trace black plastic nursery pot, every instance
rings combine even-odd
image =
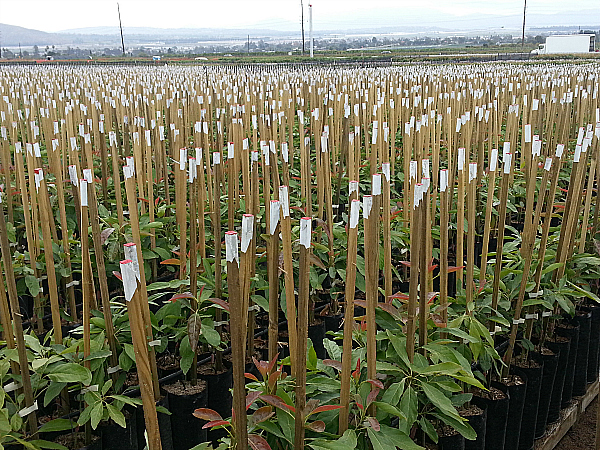
[[[460,433],[456,433],[448,436],[440,436],[438,442],[438,450],[465,450],[465,439]]]
[[[520,450],[529,450],[533,448],[535,436],[538,409],[544,369],[544,361],[539,353],[531,352],[528,361],[518,365],[518,367],[527,377],[527,386],[521,424],[519,443],[517,448]]]
[[[338,315],[330,316],[324,316],[323,318],[325,322],[325,328],[326,332],[331,331],[336,332],[340,330],[341,328],[344,315],[342,314],[336,314]]]
[[[173,446],[173,450],[187,450],[203,442],[207,442],[207,430],[201,427],[205,424],[201,420],[193,416],[193,412],[199,408],[206,408],[208,399],[207,384],[204,380],[198,380],[197,385],[193,386],[188,382],[181,381],[168,385],[162,387],[167,394],[171,421],[171,429]]]
[[[566,374],[568,367],[569,356],[571,345],[571,339],[566,336],[555,335],[553,338],[546,340],[545,345],[559,356],[555,380],[552,390],[546,425],[555,422],[560,418],[560,414],[562,399],[562,395]]]
[[[576,364],[579,338],[579,324],[575,321],[570,321],[559,324],[555,329],[556,335],[567,337],[571,339],[569,355],[561,399],[561,409],[567,407],[572,397],[574,374],[574,369]]]
[[[316,353],[319,359],[323,359],[327,358],[327,354],[324,346],[323,341],[325,339],[326,333],[325,322],[321,320],[320,322],[314,324],[309,326],[308,331],[308,336],[311,340]]]
[[[540,396],[536,423],[535,428],[535,439],[541,438],[545,433],[552,392],[556,377],[559,359],[559,354],[547,348],[541,349],[541,355],[544,365],[543,370],[543,374],[541,382]]]
[[[587,389],[587,374],[588,358],[591,329],[591,321],[592,315],[590,311],[578,310],[575,316],[574,320],[580,324],[578,347],[574,375],[572,396],[579,396],[584,395]]]
[[[599,365],[600,337],[600,306],[594,305],[590,305],[586,308],[590,311],[592,316],[591,321],[591,326],[588,357],[587,378],[587,383],[594,383],[598,378],[600,366]]]
[[[474,409],[478,410],[467,415],[461,412],[461,416],[467,418],[469,423],[476,433],[477,435],[475,440],[464,439],[464,446],[465,450],[485,450],[486,436],[487,405],[480,406],[473,404],[470,410]],[[476,405],[476,408],[472,407]]]
[[[139,447],[138,440],[137,420],[138,410],[131,407],[131,411],[125,412],[126,428],[124,428],[114,423],[109,423],[99,426],[99,430],[101,437],[103,449],[118,450],[138,450]],[[140,414],[143,411],[139,410]]]
[[[519,369],[511,365],[510,372],[510,377],[500,381],[507,386],[509,397],[509,410],[505,432],[505,439],[504,450],[517,450],[520,437],[521,423],[527,388],[527,376]]]
[[[198,377],[207,382],[207,407],[219,413],[224,418],[230,417],[232,412],[232,395],[230,390],[233,386],[233,382],[232,365],[228,362],[224,360],[225,370],[220,373],[210,373],[205,370],[201,372],[202,366],[199,369]],[[226,436],[227,432],[223,429],[208,430],[207,435],[207,439],[215,443],[222,437]]]
[[[157,416],[161,441],[162,450],[174,450],[173,443],[173,439],[171,425],[171,416],[163,413],[157,413]],[[146,446],[145,429],[145,423],[142,405],[141,405],[136,408],[136,429],[138,446],[137,450],[144,450]],[[156,405],[164,407],[171,411],[167,396],[163,396],[160,400],[156,402]]]
[[[472,400],[472,403],[482,408],[487,408],[486,417],[485,450],[503,450],[505,442],[505,433],[509,409],[509,401],[508,388],[506,385],[493,381],[491,385],[492,389],[491,388],[485,396],[480,396],[481,393],[475,395]]]

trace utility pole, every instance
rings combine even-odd
[[[125,57],[125,49],[124,42],[122,25],[121,20],[119,3],[117,3],[118,12],[120,31],[122,46],[123,57],[124,55]]]
[[[302,55],[304,55],[305,51],[305,36],[304,32],[303,5],[303,1],[301,0],[301,24],[302,44]]]
[[[247,52],[249,56],[250,50],[250,39],[248,34],[247,47]]]
[[[525,33],[526,15],[526,6],[527,0],[524,0],[524,8],[523,19],[522,38],[522,50],[523,52],[524,45]]]
[[[314,58],[314,46],[313,31],[312,10],[312,4],[309,4],[309,29],[310,49],[310,58]]]

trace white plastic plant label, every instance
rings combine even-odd
[[[459,171],[463,171],[464,170],[465,158],[465,148],[459,148],[458,151],[458,169]]]
[[[372,175],[372,195],[374,196],[381,195],[381,173],[377,173]]]
[[[357,192],[358,195],[358,188],[359,182],[354,180],[353,180],[349,182],[349,194],[350,196],[353,192]]]
[[[512,153],[509,153],[505,154],[503,162],[504,162],[504,174],[510,174],[511,172]]]
[[[440,192],[446,192],[448,185],[448,170],[446,169],[441,169],[439,175]]]
[[[386,181],[389,182],[390,180],[390,163],[388,162],[384,162],[386,163],[382,163],[382,172],[385,177]]]
[[[531,136],[531,124],[526,124],[524,127],[524,138],[526,143],[532,142],[531,141],[532,137]]]
[[[68,166],[70,182],[71,182],[73,186],[77,187],[78,185],[78,181],[77,170],[75,165],[72,165]]]
[[[417,175],[417,161],[412,160],[411,162],[410,160],[409,170],[410,180],[412,180],[414,178],[416,181]]]
[[[422,176],[425,177],[429,177],[430,173],[430,163],[429,159],[423,159],[422,162]]]
[[[271,200],[270,205],[270,222],[269,226],[270,234],[274,236],[279,221],[280,209],[280,202],[277,200]]]
[[[583,146],[578,144],[577,146],[576,144],[575,150],[573,162],[575,163],[579,163],[581,154],[582,147]]]
[[[544,170],[549,171],[550,171],[552,163],[552,158],[548,157],[547,157],[545,161],[544,168]]]
[[[281,145],[281,149],[282,157],[285,163],[288,163],[289,159],[289,155],[288,144],[287,142],[283,142]]]
[[[564,144],[557,144],[556,152],[555,153],[556,157],[561,158],[564,151]]]
[[[194,157],[190,157],[188,163],[189,167],[188,174],[188,182],[191,183],[195,180],[197,172],[196,158]]]
[[[221,160],[219,152],[213,152],[213,165],[219,165]]]
[[[477,163],[469,163],[469,183],[477,178]]]
[[[128,243],[124,245],[124,252],[125,258],[131,260],[136,278],[141,282],[141,277],[139,264],[136,243]]]
[[[248,249],[250,243],[253,237],[254,215],[250,214],[244,214],[242,218],[241,244],[241,249],[242,253],[246,253]]]
[[[491,172],[495,172],[497,167],[498,151],[495,147],[491,151],[489,163],[489,171]]]
[[[229,231],[225,233],[226,258],[226,262],[237,262],[239,266],[238,240],[238,236],[237,232],[233,231]]]
[[[307,249],[309,249],[311,245],[312,223],[312,219],[309,217],[303,217],[300,221],[300,245],[304,246]]]
[[[88,205],[88,184],[87,180],[83,179],[80,182],[79,186],[80,190],[80,203],[82,207],[87,207]]]
[[[373,199],[371,195],[365,195],[363,198],[363,219],[368,219],[370,215],[371,209],[372,209]]]
[[[356,228],[358,224],[359,220],[360,204],[360,200],[356,199],[354,199],[351,203],[350,215],[349,224],[350,228]]]
[[[279,195],[280,211],[283,219],[290,216],[289,203],[289,195],[288,186],[283,185],[279,187]]]
[[[128,259],[120,262],[121,276],[122,276],[124,291],[126,301],[131,301],[135,292],[137,288],[137,283],[135,271],[132,260]]]
[[[92,169],[83,169],[83,176],[85,180],[86,180],[88,184],[92,184],[93,182],[93,176]]]
[[[131,171],[131,176],[135,175],[135,162],[133,157],[131,156],[130,156],[126,158],[126,163],[127,167],[129,167]]]
[[[503,162],[506,157],[506,155],[510,153],[510,142],[504,142],[503,147]]]

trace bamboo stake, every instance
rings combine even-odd
[[[241,296],[239,273],[238,236],[235,231],[228,231],[225,235],[227,270],[227,276],[230,308],[231,342],[233,362],[233,403],[236,449],[244,450],[248,448],[246,405],[246,395],[244,387],[245,350],[244,341],[245,337],[244,326],[246,313],[243,309],[244,302]]]
[[[305,366],[298,366],[297,361],[298,355],[295,350],[298,348],[297,337],[296,301],[294,291],[293,263],[292,254],[291,229],[291,219],[290,215],[288,186],[279,186],[279,210],[281,214],[281,229],[284,270],[286,301],[286,312],[288,328],[290,351],[291,371],[294,375],[296,370]]]
[[[127,305],[136,361],[136,366],[143,405],[146,429],[149,450],[161,450],[162,448],[158,423],[153,385],[154,376],[151,370],[151,365],[148,352],[146,326],[140,306],[145,299],[141,299],[141,287],[139,282],[140,274],[138,265],[137,269],[132,260],[128,259],[120,262],[121,272]],[[136,247],[134,243],[132,251],[136,252]]]
[[[347,430],[349,422],[350,378],[352,367],[352,346],[353,342],[352,337],[354,329],[354,303],[356,272],[357,240],[360,204],[360,200],[354,198],[351,203],[348,227],[348,235],[345,290],[345,298],[342,363],[341,380],[339,426],[338,434],[342,435]]]
[[[304,432],[306,397],[306,371],[298,369],[306,367],[308,328],[309,291],[310,287],[309,280],[311,233],[312,229],[311,224],[311,218],[305,217],[300,220],[300,258],[298,310],[298,338],[297,343],[298,347],[296,353],[298,358],[297,362],[296,379],[296,394],[295,405],[296,409],[295,422],[295,437],[294,446],[295,450],[303,450],[305,447],[304,438],[305,434]]]
[[[23,387],[25,406],[18,414],[22,417],[26,416],[30,434],[35,437],[37,434],[37,415],[36,417],[37,404],[34,400],[30,377],[26,345],[25,344],[22,323],[22,319],[18,297],[12,262],[6,224],[4,214],[4,205],[0,204],[0,244],[2,256],[2,262],[6,278],[6,286],[12,314],[12,319],[16,341],[19,369],[13,375],[21,377],[21,383]],[[3,284],[0,288],[4,289]]]

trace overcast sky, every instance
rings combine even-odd
[[[313,0],[313,16],[315,29],[344,29],[362,27],[392,26],[398,24],[413,26],[443,27],[450,19],[454,24],[463,22],[466,28],[500,28],[506,24],[519,23],[523,10],[523,0],[394,0]],[[191,28],[237,28],[256,27],[285,30],[289,30],[300,22],[300,0],[120,0],[121,15],[125,32],[128,27]],[[0,0],[0,23],[15,25],[51,32],[77,28],[118,25],[116,1],[102,0]],[[555,25],[600,25],[600,0],[529,0],[527,9],[531,19],[527,26],[546,25],[538,16],[545,14],[557,14],[553,19]],[[307,21],[309,0],[304,0],[305,16]],[[475,21],[476,16],[486,20],[480,22]],[[494,19],[488,16],[502,16]]]

